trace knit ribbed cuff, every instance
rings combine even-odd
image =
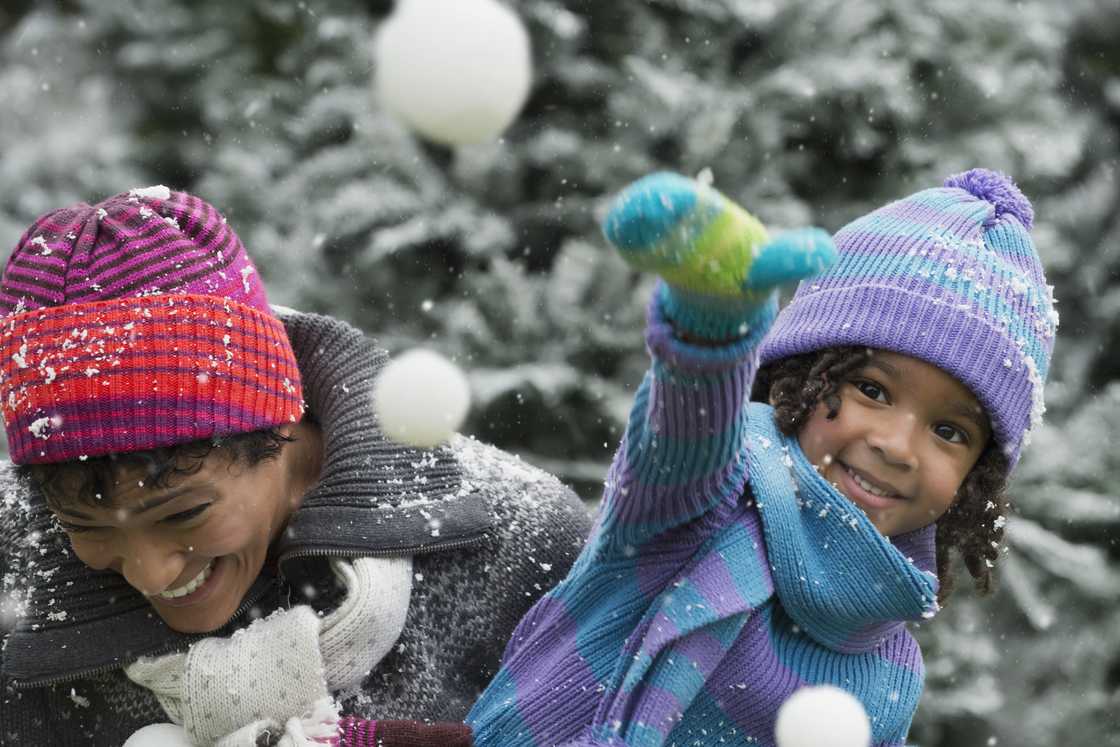
[[[471,728],[463,723],[441,722],[426,724],[418,721],[402,720],[371,720],[349,717],[339,723],[340,747],[430,747],[436,745],[443,747],[471,747],[473,740]]]
[[[682,337],[710,343],[726,343],[741,339],[760,327],[768,327],[777,314],[777,295],[772,292],[760,298],[738,298],[707,295],[688,291],[661,281],[656,290],[657,298],[667,317]]]
[[[6,317],[0,336],[0,399],[13,462],[18,464],[65,461],[115,452],[132,452],[233,433],[242,433],[301,420],[303,409],[300,373],[282,322],[274,316],[229,299],[197,295],[159,294],[45,308]]]

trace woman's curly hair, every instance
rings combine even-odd
[[[32,481],[40,490],[51,510],[82,505],[97,508],[113,507],[113,489],[123,471],[143,467],[149,486],[166,488],[172,478],[195,474],[201,469],[206,458],[213,452],[224,453],[234,463],[241,463],[251,467],[277,456],[285,443],[295,440],[272,428],[140,451],[112,454],[58,463],[20,465],[17,471]]]
[[[991,592],[994,566],[1003,540],[1005,515],[1011,508],[1010,500],[1004,495],[1010,464],[1002,449],[991,438],[978,460],[964,480],[951,507],[936,523],[936,559],[940,603],[949,597],[953,587],[953,550],[960,554],[979,591],[983,594]],[[820,402],[827,406],[829,419],[836,418],[841,405],[840,388],[853,373],[865,366],[874,352],[868,347],[833,347],[779,360],[762,369],[756,377],[751,399],[773,403],[778,427],[787,436],[795,436],[808,421]]]

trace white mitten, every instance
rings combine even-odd
[[[141,659],[125,669],[131,679],[153,690],[171,718],[180,722],[196,744],[210,744],[252,722],[268,720],[283,724],[289,717],[309,711],[318,700],[329,697],[318,643],[320,620],[310,607],[301,605],[258,620],[227,638],[205,638],[192,645],[187,653],[152,659]]]
[[[360,558],[352,562],[332,560],[332,569],[348,590],[340,607],[322,620],[306,604],[276,612],[225,638],[210,637],[194,643],[187,652],[141,659],[125,668],[126,676],[153,692],[172,721],[182,725],[194,743],[236,745],[266,730],[291,734],[294,727],[313,733],[328,702],[333,709],[330,692],[356,689],[367,674],[393,646],[403,629],[411,595],[412,560],[408,558]]]

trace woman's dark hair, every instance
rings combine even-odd
[[[40,488],[51,510],[79,505],[98,508],[112,507],[113,486],[117,483],[122,471],[142,467],[151,486],[166,488],[172,478],[195,474],[202,468],[204,461],[211,453],[219,450],[230,459],[231,464],[244,464],[253,467],[278,455],[284,444],[295,440],[271,428],[135,452],[117,453],[58,463],[20,465],[17,469],[21,475],[31,479]]]
[[[948,598],[953,588],[953,550],[960,554],[979,591],[984,595],[992,590],[993,570],[1004,534],[1005,512],[1011,509],[1010,500],[1004,495],[1009,469],[1009,460],[992,438],[960,486],[955,502],[937,522],[936,537],[936,560],[940,602]],[[874,352],[868,347],[834,347],[779,360],[762,369],[756,377],[751,399],[773,403],[778,427],[787,436],[796,435],[807,422],[819,403],[827,405],[829,419],[835,418],[841,406],[839,390],[849,376],[867,364]]]

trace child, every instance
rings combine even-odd
[[[835,247],[811,232],[768,241],[761,225],[712,189],[669,174],[640,179],[618,198],[604,223],[606,236],[632,265],[663,277],[650,307],[647,341],[653,362],[637,395],[590,540],[567,577],[522,619],[505,652],[500,672],[467,717],[478,745],[773,745],[777,708],[803,685],[835,684],[859,698],[868,713],[875,746],[903,744],[924,683],[921,653],[903,622],[933,617],[949,578],[949,550],[960,548],[972,573],[985,583],[1002,527],[1000,490],[1042,408],[1042,393],[1057,319],[1030,236],[1031,205],[1008,179],[979,168],[873,212],[838,232]],[[825,267],[838,247],[838,262],[821,276],[803,281],[789,306],[779,316],[772,286]]]
[[[557,481],[489,447],[463,439],[425,454],[388,441],[379,431],[368,388],[387,356],[357,330],[332,318],[269,308],[263,286],[237,235],[212,206],[191,195],[156,186],[49,213],[34,223],[17,244],[0,281],[0,399],[13,463],[0,468],[0,613],[19,612],[0,660],[0,743],[117,746],[142,727],[172,720],[196,743],[209,744],[236,733],[235,744],[268,733],[334,734],[335,696],[353,717],[459,721],[495,669],[510,631],[538,593],[558,582],[573,560],[590,524],[580,501]],[[376,739],[419,728],[380,722]]]

